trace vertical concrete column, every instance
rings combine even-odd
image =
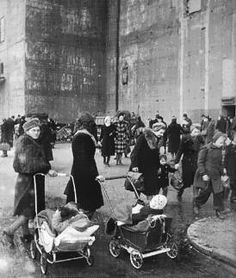
[[[209,31],[210,13],[210,1],[212,0],[207,0],[206,12],[205,23],[205,78],[204,91],[205,95],[204,100],[204,107],[205,113],[208,113],[209,107],[209,50]]]
[[[184,90],[184,64],[185,38],[187,30],[187,21],[185,17],[184,19],[184,9],[185,9],[184,5],[184,1],[181,1],[180,6],[179,12],[180,28],[180,42],[179,61],[179,114],[179,118],[182,119],[183,112]]]

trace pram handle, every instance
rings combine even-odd
[[[124,179],[128,176],[126,175],[122,175],[118,176],[106,177],[105,176],[105,180],[111,180],[120,179]]]

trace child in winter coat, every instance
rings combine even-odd
[[[173,173],[177,170],[176,169],[171,167],[167,162],[167,156],[165,155],[161,155],[160,158],[160,167],[158,171],[158,181],[159,189],[163,188],[162,189],[162,194],[165,196],[167,196],[168,191],[169,179],[169,173]]]
[[[233,204],[234,203],[236,202],[236,173],[235,169],[236,161],[236,131],[235,129],[232,133],[232,141],[227,147],[226,145],[225,163],[225,167],[227,171],[227,175],[229,176],[230,180],[230,185],[231,193],[230,200]]]

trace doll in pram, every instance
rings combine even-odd
[[[47,263],[53,264],[55,263],[85,258],[89,266],[92,266],[94,261],[90,248],[93,244],[95,240],[94,233],[98,230],[99,226],[91,222],[82,210],[77,209],[77,197],[74,185],[75,198],[75,203],[68,203],[59,210],[54,211],[49,209],[37,213],[37,199],[36,176],[41,174],[36,174],[34,177],[35,203],[35,210],[36,214],[34,222],[34,238],[30,244],[30,252],[32,259],[36,259],[37,249],[40,254],[40,266],[42,274],[46,274],[47,270]],[[57,174],[60,176],[65,176],[65,174]],[[73,184],[73,176],[70,176]]]
[[[108,235],[112,235],[109,245],[109,250],[111,255],[116,258],[121,254],[121,250],[124,249],[130,254],[130,261],[133,267],[137,269],[141,268],[143,263],[143,259],[149,257],[164,253],[166,253],[168,257],[175,259],[178,254],[178,247],[171,232],[171,226],[172,218],[171,218],[164,214],[163,210],[167,203],[167,198],[163,195],[155,195],[151,200],[149,204],[146,204],[140,199],[134,186],[134,191],[138,201],[134,207],[128,205],[124,208],[119,207],[118,210],[113,210],[113,217],[108,220],[106,228],[106,232]]]

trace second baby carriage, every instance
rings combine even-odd
[[[162,195],[155,195],[147,206],[140,198],[135,187],[130,179],[130,183],[133,185],[135,194],[138,200],[134,208],[128,205],[124,208],[120,208],[115,212],[111,206],[114,215],[108,220],[106,230],[107,234],[112,236],[109,243],[109,250],[111,255],[116,258],[120,256],[122,249],[125,249],[130,255],[130,261],[133,267],[137,269],[141,268],[143,264],[143,260],[148,257],[154,256],[159,254],[166,253],[171,259],[175,259],[178,254],[178,247],[171,232],[171,226],[172,218],[164,214],[163,209],[167,203],[167,198]]]

